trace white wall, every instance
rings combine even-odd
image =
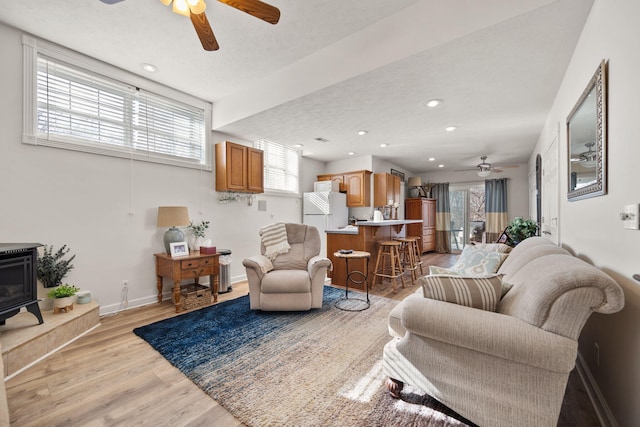
[[[618,216],[625,204],[640,203],[638,158],[640,159],[640,128],[637,124],[640,113],[640,80],[637,73],[640,68],[640,51],[637,46],[640,35],[637,19],[640,15],[640,3],[636,0],[596,0],[579,41],[537,147],[530,160],[532,166],[535,162],[535,155],[543,152],[560,123],[561,130],[559,179],[561,244],[565,247],[609,274],[625,289],[626,307],[615,315],[592,315],[581,335],[579,350],[618,424],[622,426],[640,426],[640,406],[637,401],[640,394],[640,284],[632,279],[633,273],[639,273],[640,231],[624,230]],[[602,59],[609,60],[608,93],[608,195],[572,202],[566,200],[567,182],[566,118]],[[594,358],[594,342],[600,347],[600,365],[596,364]]]

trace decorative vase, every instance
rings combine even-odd
[[[414,187],[410,189],[410,197],[412,198],[416,198],[420,196],[420,192],[418,188],[416,187]]]
[[[73,310],[73,297],[64,297],[62,298],[54,298],[53,300],[53,304],[54,314],[56,314],[62,311],[68,312],[69,310]]]
[[[204,242],[205,237],[198,237],[192,236],[189,240],[189,246],[191,251],[199,251]]]

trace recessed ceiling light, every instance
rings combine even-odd
[[[429,161],[433,161],[437,160],[433,157],[428,158]]]
[[[143,69],[148,72],[154,73],[158,71],[158,67],[155,66],[155,65],[147,63],[143,63],[142,66]]]
[[[380,147],[384,148],[388,147],[388,144],[384,143],[383,143],[379,145],[381,146]]]
[[[442,100],[438,99],[431,99],[433,100],[429,100],[426,104],[428,107],[433,108],[438,106],[442,104],[443,102]]]
[[[294,147],[298,148],[302,148],[303,146],[303,144],[294,144]]]
[[[329,140],[325,138],[321,137],[317,137],[313,139],[319,142],[323,142],[324,143],[329,142]]]
[[[459,127],[456,126],[449,126],[444,129],[448,132],[456,131],[455,130]]]
[[[364,135],[365,135],[369,132],[366,130],[360,130],[356,133],[361,136]]]
[[[442,164],[439,164],[438,167],[440,168],[442,168],[446,165]]]
[[[349,152],[348,155],[351,156],[355,155],[355,152]]]

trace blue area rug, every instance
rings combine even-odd
[[[334,302],[344,295],[345,291],[325,286],[323,307],[305,312],[266,312],[250,310],[247,296],[191,312],[135,329],[134,333],[145,340],[192,381],[247,426],[389,426],[393,425],[436,426],[465,426],[464,421],[438,402],[407,387],[402,400],[394,400],[385,392],[381,361],[383,347],[391,339],[387,330],[387,314],[398,302],[386,298],[371,296],[371,308],[361,312],[345,312],[334,307]]]

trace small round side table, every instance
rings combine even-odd
[[[370,308],[368,276],[370,256],[370,252],[360,251],[352,251],[348,253],[343,253],[338,251],[333,254],[337,258],[341,258],[345,259],[346,269],[346,285],[345,295],[335,302],[334,306],[339,309],[346,311],[362,311]],[[366,300],[361,298],[353,297],[349,297],[349,282],[356,284],[365,284],[366,296]],[[356,270],[352,271],[349,271],[349,259],[364,259],[366,260],[364,272]]]

